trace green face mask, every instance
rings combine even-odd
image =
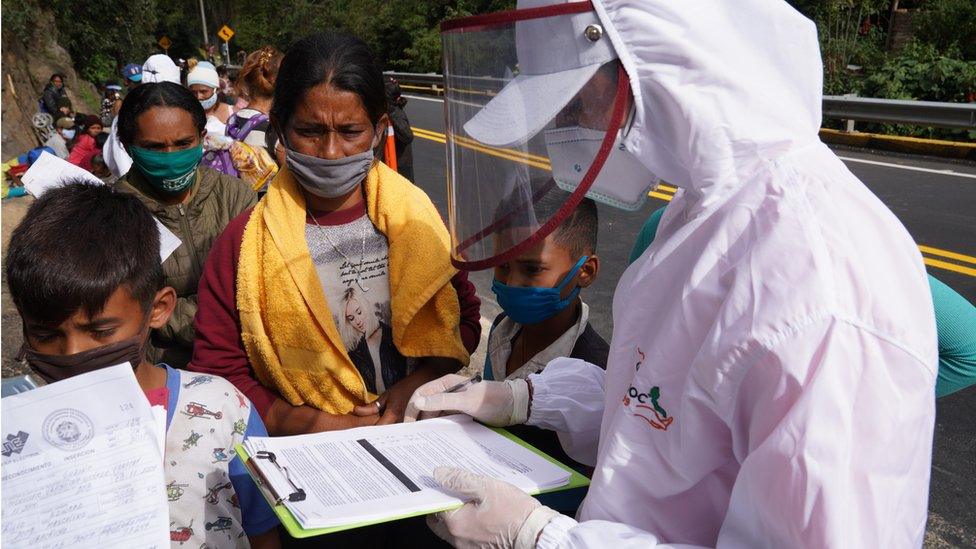
[[[195,181],[196,169],[202,158],[203,148],[201,144],[192,148],[170,152],[162,152],[150,150],[133,146],[129,148],[129,152],[137,169],[142,173],[153,187],[160,191],[167,193],[179,193],[190,187]]]

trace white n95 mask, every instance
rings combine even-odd
[[[597,201],[621,209],[632,211],[641,207],[646,200],[650,190],[659,179],[626,149],[619,131],[610,153],[585,196]],[[596,155],[606,135],[604,131],[594,130],[577,126],[545,130],[544,135],[554,180],[561,189],[572,192],[579,186],[591,161]]]

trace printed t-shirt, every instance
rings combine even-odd
[[[367,390],[379,395],[407,374],[408,362],[394,346],[392,332],[389,275],[389,249],[387,239],[372,223],[366,214],[364,202],[358,207],[310,218],[305,227],[305,236],[320,283],[334,321],[350,358],[362,376]]]
[[[263,422],[251,403],[230,383],[219,377],[179,370],[166,366],[167,411],[165,469],[170,512],[171,547],[245,548],[249,546],[247,535],[257,535],[265,533],[278,525],[279,521],[259,491],[234,450],[234,446],[249,436],[268,436]]]

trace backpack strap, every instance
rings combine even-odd
[[[507,315],[503,311],[494,320],[489,330],[488,339],[489,348],[486,349],[486,357],[484,369],[482,372],[483,379],[491,381],[494,380],[493,368],[490,355],[490,348],[491,336],[495,329]]]
[[[237,125],[238,118],[236,114],[232,115],[227,124],[226,134],[236,140],[243,141],[252,130],[259,125],[268,121],[269,117],[263,113],[259,113],[249,118],[240,128]]]

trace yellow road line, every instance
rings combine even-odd
[[[971,256],[959,253],[923,245],[919,245],[919,249],[924,253],[941,257],[958,260],[976,265],[976,257]]]
[[[425,132],[420,130],[416,128],[412,128],[414,134],[420,137],[430,140],[436,141],[440,143],[446,143],[446,139],[443,137],[439,137],[435,135],[430,135]]]
[[[545,158],[514,150],[484,146],[468,138],[457,137],[458,144],[466,148],[484,153],[492,156],[526,164],[551,172],[551,168]],[[976,269],[924,256],[924,263],[929,266],[976,277]],[[976,265],[976,257],[940,249],[929,246],[919,245],[919,249],[926,254],[958,260]],[[674,197],[672,193],[676,192],[677,188],[662,183],[650,192],[648,196],[670,202]],[[441,133],[421,128],[411,127],[416,136],[444,144],[446,143],[446,135]]]
[[[425,129],[416,127],[411,127],[411,130],[415,133],[419,133],[424,134],[431,137],[436,137],[442,139],[446,139],[445,135]]]
[[[496,148],[483,145],[467,138],[459,137],[457,142],[460,146],[496,157],[526,164],[547,171],[552,171],[548,161],[542,162],[535,159],[540,157],[509,149]],[[446,143],[446,135],[421,128],[412,128],[415,135],[442,143]]]
[[[954,264],[939,260],[926,257],[923,257],[923,262],[927,265],[971,276],[976,277],[976,269]]]
[[[540,163],[549,165],[549,159],[544,157],[525,152],[512,149],[492,147],[463,136],[455,136],[455,140],[459,143],[467,144],[486,149],[490,149],[500,153],[520,157]],[[410,127],[416,133],[424,133],[436,139],[446,140],[447,136],[445,134],[422,128]]]
[[[510,154],[514,156],[524,157],[525,159],[550,165],[550,160],[546,157],[536,155],[523,151],[513,149],[493,147],[462,136],[455,136],[455,139],[460,143],[473,145],[494,150],[506,154]]]

